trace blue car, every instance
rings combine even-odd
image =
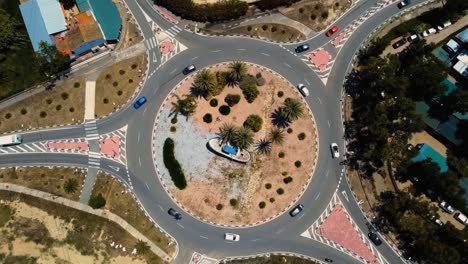
[[[134,108],[137,109],[138,109],[147,102],[146,96],[145,98],[144,96],[140,98],[134,103]]]

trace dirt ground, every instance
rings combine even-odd
[[[0,133],[9,132],[21,129],[24,130],[30,128],[34,128],[73,123],[81,123],[84,116],[85,83],[83,78],[78,80],[69,80],[51,90],[42,92],[1,110],[0,111]]]
[[[224,33],[229,34],[239,34],[252,37],[261,38],[266,38],[273,41],[282,42],[292,42],[301,41],[305,40],[305,35],[298,30],[288,26],[280,24],[267,23],[263,24],[257,24],[245,26],[240,27],[229,30]]]
[[[412,136],[410,140],[409,139],[409,143],[415,145],[419,144],[423,144],[425,143],[429,145],[433,148],[444,157],[447,157],[447,147],[440,142],[425,131],[420,132],[412,134]]]
[[[0,263],[42,263],[46,264],[61,263],[114,263],[118,264],[135,263],[146,263],[144,258],[157,261],[151,263],[164,263],[153,254],[149,253],[144,257],[130,254],[138,240],[117,225],[102,218],[37,198],[5,191],[0,191],[1,207],[9,209],[10,213],[8,221],[0,230],[2,234],[0,238]],[[112,242],[118,245],[122,245],[122,248],[110,247]]]
[[[305,110],[304,116],[289,126],[292,130],[290,134],[285,131],[285,139],[282,145],[273,144],[271,155],[261,155],[253,152],[253,161],[245,165],[239,165],[222,157],[214,156],[207,162],[206,174],[189,179],[187,188],[183,190],[171,190],[178,201],[202,218],[218,223],[236,225],[255,223],[277,214],[288,207],[291,202],[300,195],[303,187],[310,178],[317,150],[315,142],[315,125],[307,111],[308,107],[304,104]],[[213,97],[219,101],[218,107],[211,107],[208,101],[202,98],[198,99],[198,106],[194,115],[190,117],[196,129],[210,137],[214,137],[223,123],[231,123],[237,126],[241,126],[248,115],[257,114],[263,118],[263,128],[255,134],[255,141],[266,138],[273,127],[271,119],[271,113],[282,105],[285,99],[289,97],[302,100],[294,87],[289,83],[280,79],[275,75],[267,71],[254,67],[249,67],[249,74],[255,75],[260,72],[266,81],[266,85],[258,87],[260,93],[253,103],[249,103],[244,99],[240,87],[226,87],[220,95]],[[241,98],[240,102],[231,108],[231,113],[226,116],[221,115],[217,109],[222,105],[227,94],[239,94]],[[193,81],[190,77],[175,93],[181,96],[189,93]],[[213,122],[208,124],[203,121],[203,116],[208,113],[212,114]],[[228,66],[216,66],[212,71],[226,71]],[[294,180],[287,184],[283,181],[286,176],[291,176]],[[302,141],[297,138],[299,133],[305,133],[306,137]],[[191,171],[190,164],[182,164],[185,171]],[[230,203],[230,199],[236,199],[239,203],[233,207]],[[302,165],[297,168],[294,163],[299,160]],[[263,209],[258,205],[263,202],[267,205]],[[286,155],[282,158],[278,158],[280,151]],[[278,194],[277,189],[282,189],[285,194]],[[278,97],[279,90],[283,92],[284,96]],[[224,208],[216,209],[220,204]],[[171,107],[171,102],[165,107]],[[175,137],[176,145],[179,140]],[[272,185],[268,189],[265,185]]]
[[[340,16],[350,8],[352,1],[350,0],[320,0],[308,1],[304,0],[292,5],[289,7],[280,8],[280,12],[285,15],[294,20],[296,20],[309,27],[313,30],[317,32],[322,30],[328,27]]]
[[[103,70],[96,81],[95,114],[99,117],[103,117],[117,109],[121,106],[127,103],[127,102],[133,95],[140,82],[144,77],[146,71],[147,63],[146,55],[143,54],[138,56],[119,62]]]
[[[84,180],[86,175],[86,171],[81,171],[80,169],[64,168],[54,168],[50,169],[46,167],[35,167],[31,168],[4,168],[0,169],[0,182],[5,183],[11,183],[53,194],[78,202]],[[77,190],[72,193],[66,193],[64,189],[64,184],[69,179],[76,179],[78,184]]]
[[[170,244],[171,240],[158,230],[149,220],[131,195],[123,185],[108,174],[99,173],[94,188],[92,195],[94,196],[101,193],[106,200],[105,210],[106,209],[122,218],[152,241],[167,253],[171,255],[175,253],[174,243]]]
[[[122,24],[121,37],[119,42],[115,50],[118,51],[123,50],[136,44],[143,40],[143,38],[140,34],[138,29],[131,16],[128,12],[124,4],[118,1],[115,1],[117,7],[119,11],[121,18],[123,22]]]

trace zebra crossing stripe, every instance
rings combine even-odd
[[[8,147],[7,149],[13,152],[18,153],[18,151],[11,147]]]
[[[178,33],[182,30],[177,26],[175,26],[171,28],[172,30]]]
[[[154,45],[154,47],[157,47],[157,43],[155,37],[154,37],[151,39]]]
[[[36,152],[37,150],[27,145],[23,145],[24,147],[29,149],[29,151]]]
[[[2,148],[0,148],[0,151],[3,153],[8,153],[8,151],[7,151]]]
[[[167,29],[166,34],[167,34],[172,37],[174,38],[176,36],[168,30]]]

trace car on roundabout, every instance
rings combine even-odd
[[[300,213],[301,213],[304,207],[304,205],[303,204],[299,204],[293,208],[289,213],[291,217],[295,217],[296,216]]]
[[[331,148],[332,156],[335,158],[339,158],[340,156],[338,145],[335,143],[331,143],[330,148]]]
[[[325,258],[324,261],[328,263],[333,263],[333,260],[329,258]]]
[[[301,83],[297,85],[297,87],[301,94],[305,97],[309,96],[309,91],[305,85]]]
[[[330,37],[334,34],[339,31],[339,28],[337,26],[333,26],[332,28],[327,31],[326,36],[329,37]]]
[[[147,102],[147,98],[143,96],[144,97],[139,98],[133,105],[135,109],[138,109]]]
[[[182,72],[185,75],[187,75],[195,71],[196,69],[195,65],[191,64],[193,65],[190,65],[184,68]]]
[[[409,5],[410,3],[411,5],[411,0],[404,0],[402,1],[397,5],[399,9],[401,9]]]
[[[230,241],[234,241],[236,242],[240,240],[240,236],[236,234],[232,233],[225,233],[224,237],[226,239],[224,240]]]
[[[369,239],[377,246],[381,245],[382,243],[381,239],[379,237],[376,233],[372,232],[371,231],[368,235]]]
[[[175,208],[171,208],[168,210],[168,214],[172,216],[177,220],[181,220],[182,218],[181,214],[174,209]]]
[[[307,44],[303,44],[301,45],[296,47],[295,52],[298,53],[299,53],[309,50],[310,46]]]

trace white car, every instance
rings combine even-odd
[[[334,158],[339,158],[340,156],[338,145],[335,143],[331,143],[331,151]]]
[[[425,31],[421,34],[423,38],[428,37],[430,35],[437,33],[437,30],[435,28],[431,28]]]
[[[450,214],[453,214],[455,211],[455,209],[445,201],[443,201],[439,204],[442,209],[446,212]]]
[[[306,88],[304,84],[298,84],[297,87],[298,89],[304,97],[305,97],[309,96],[309,92],[307,88]]]
[[[240,236],[236,234],[230,233],[225,233],[225,237],[224,235],[225,240],[230,241],[238,241],[240,240]]]

